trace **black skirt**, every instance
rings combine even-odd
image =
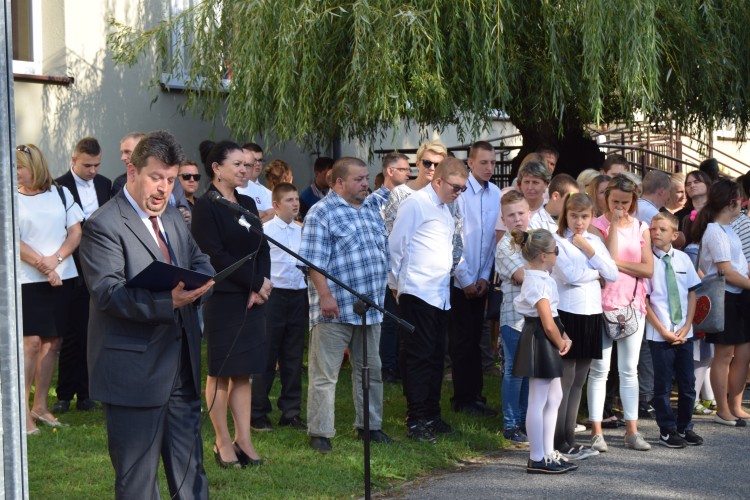
[[[73,285],[75,278],[63,280],[62,286],[54,287],[47,282],[41,282],[22,284],[22,301],[23,335],[28,336],[53,337],[63,336],[67,329],[71,302],[73,295]]]
[[[265,372],[266,349],[265,315],[263,306],[256,305],[247,311],[248,294],[240,293],[230,293],[214,292],[203,306],[204,332],[207,343],[208,374],[217,377],[227,377],[251,375]]]
[[[744,290],[738,294],[729,292],[725,292],[725,307],[724,330],[723,332],[705,334],[705,341],[708,343],[726,345],[737,345],[750,342],[750,321],[745,319],[745,313],[750,305],[750,291]]]
[[[563,358],[571,360],[582,359],[602,359],[602,314],[583,315],[566,312],[558,309],[560,319],[565,326],[565,332],[573,343],[570,350]]]
[[[519,377],[529,377],[551,379],[561,377],[563,369],[561,357],[558,350],[547,337],[539,317],[524,317],[525,321],[515,356],[512,374]],[[565,330],[559,317],[553,318],[561,333]]]

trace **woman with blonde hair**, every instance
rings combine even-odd
[[[598,175],[591,180],[588,187],[585,191],[591,199],[593,203],[594,216],[597,217],[601,216],[606,210],[606,205],[605,194],[607,186],[612,177],[603,174],[602,175]]]
[[[34,421],[53,427],[60,427],[60,423],[48,409],[48,395],[61,343],[61,336],[66,326],[73,282],[78,275],[72,256],[80,241],[83,213],[68,189],[55,184],[43,154],[33,143],[16,147],[21,264],[20,273],[22,287],[25,391],[26,403],[26,435],[35,435],[40,433]],[[33,406],[28,407],[32,382],[35,386]]]
[[[284,160],[276,159],[267,164],[264,170],[264,175],[266,179],[267,187],[270,191],[273,191],[274,187],[282,183],[293,183],[293,175],[290,167]]]

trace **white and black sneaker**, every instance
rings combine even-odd
[[[666,435],[660,434],[659,440],[661,444],[667,447],[672,448],[684,448],[687,444],[686,440],[679,436],[676,431],[672,430]]]
[[[561,455],[568,460],[583,460],[589,457],[598,455],[599,451],[593,449],[583,445],[579,445],[569,449],[567,452]]]
[[[677,432],[678,436],[684,440],[687,445],[694,446],[703,445],[703,438],[699,436],[692,430],[688,430],[682,433]]]

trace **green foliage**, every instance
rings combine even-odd
[[[636,112],[653,121],[674,121],[680,127],[701,131],[729,119],[743,135],[749,122],[748,97],[750,86],[750,2],[731,0],[630,0],[626,2],[598,0],[413,0],[407,3],[390,0],[333,1],[329,0],[205,0],[192,9],[153,27],[132,28],[110,20],[114,30],[108,41],[117,63],[133,64],[144,54],[154,52],[166,73],[186,67],[190,90],[185,107],[205,119],[221,119],[239,137],[271,133],[280,140],[297,140],[312,145],[340,139],[371,140],[404,123],[440,129],[455,124],[459,136],[474,135],[488,126],[496,110],[504,110],[520,129],[548,135],[581,129],[587,124],[632,120]],[[229,93],[221,80],[231,71]],[[183,54],[173,48],[187,47]]]

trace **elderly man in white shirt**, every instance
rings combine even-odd
[[[413,440],[436,443],[435,434],[452,432],[451,426],[441,419],[440,397],[443,374],[444,344],[450,306],[450,277],[455,224],[447,205],[455,200],[466,188],[467,172],[462,162],[454,158],[447,158],[440,162],[430,183],[406,199],[400,206],[389,239],[391,271],[388,276],[388,284],[394,292],[401,307],[402,317],[415,326],[415,331],[401,338],[401,360],[405,394],[407,399],[407,436]]]
[[[473,144],[469,152],[468,165],[471,171],[466,184],[467,189],[457,200],[464,221],[462,230],[463,250],[462,257],[455,269],[453,285],[451,289],[452,326],[449,332],[449,345],[454,393],[452,400],[453,410],[474,415],[496,416],[497,412],[486,406],[486,400],[482,395],[483,383],[482,356],[480,346],[483,328],[486,297],[489,287],[489,277],[494,261],[495,239],[494,227],[499,213],[501,193],[498,187],[489,182],[495,169],[496,157],[494,147],[486,141],[478,141]]]

